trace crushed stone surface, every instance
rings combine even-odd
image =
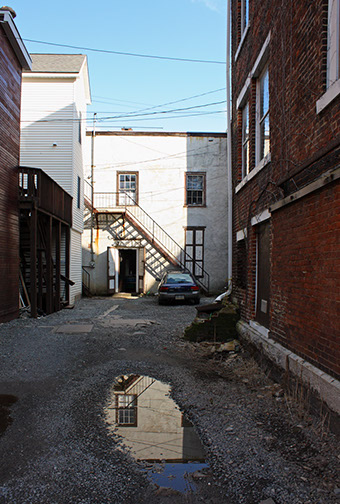
[[[0,397],[9,396],[15,398],[5,409],[8,422],[0,432],[0,504],[147,504],[177,503],[234,504],[321,504],[340,503],[339,458],[339,440],[327,430],[327,417],[320,423],[301,410],[301,404],[286,396],[280,385],[269,380],[245,350],[211,354],[211,345],[188,343],[183,340],[183,331],[193,320],[197,311],[190,305],[159,306],[156,297],[125,297],[82,299],[73,310],[66,310],[34,320],[26,317],[0,325]],[[119,440],[110,434],[104,413],[112,384],[117,376],[133,373],[148,376],[170,384],[172,397],[193,425],[203,445],[209,466],[207,474],[197,474],[195,491],[185,494],[153,485],[130,454],[119,449]],[[58,333],[57,328],[71,325],[93,326],[89,332],[66,331]],[[202,299],[202,303],[210,303],[212,299]]]

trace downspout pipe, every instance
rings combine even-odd
[[[90,267],[94,267],[95,264],[94,259],[93,236],[94,226],[94,160],[95,138],[95,131],[96,113],[94,113],[93,120],[93,126],[91,138],[91,238],[90,236],[91,244],[91,258]]]
[[[228,210],[228,292],[231,293],[232,287],[232,251],[233,228],[233,208],[232,199],[233,195],[232,188],[232,146],[231,109],[231,58],[230,54],[231,44],[231,0],[227,0],[227,36],[226,59],[226,83],[227,117],[227,186],[228,202],[227,206]]]

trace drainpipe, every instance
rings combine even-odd
[[[233,195],[232,190],[232,152],[231,147],[232,143],[231,138],[231,109],[230,111],[231,93],[230,85],[231,77],[231,68],[230,53],[231,43],[230,45],[231,29],[230,25],[231,19],[231,0],[227,0],[227,31],[226,64],[227,79],[226,77],[227,111],[227,182],[228,204],[228,292],[230,295],[232,288],[232,249],[233,227],[232,229],[233,221],[233,210],[232,199]]]
[[[94,221],[94,149],[95,129],[96,113],[94,113],[93,120],[93,126],[91,138],[91,239],[91,260],[90,265],[93,269],[95,264],[94,259],[93,239]]]

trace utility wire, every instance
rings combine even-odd
[[[141,117],[153,115],[166,114],[170,113],[186,111],[201,108],[203,108],[215,105],[224,104],[226,103],[226,100],[221,100],[221,101],[204,104],[187,107],[176,109],[174,109],[159,111],[150,112],[141,114],[141,113],[134,112],[128,113],[124,115],[113,116],[109,116],[101,118],[98,118],[98,120],[106,120],[126,118],[135,117]]]
[[[150,112],[146,113],[134,113],[134,112],[112,116],[97,118],[97,121],[103,121],[119,119],[142,118],[150,116],[158,115],[163,114],[161,115],[167,114],[186,111],[203,108],[215,105],[224,104],[226,103],[226,99],[221,101],[215,102],[199,105],[188,107],[159,111]],[[34,122],[52,122],[86,121],[86,118],[57,118],[55,119],[43,119],[35,121]],[[30,122],[34,121],[24,120],[21,123]],[[201,112],[196,112],[198,113],[193,115],[201,115]],[[214,112],[206,112],[209,113],[216,113]],[[223,112],[222,110],[218,112]]]
[[[176,61],[197,63],[214,64],[219,64],[226,65],[225,61],[204,60],[185,58],[172,57],[152,55],[126,52],[109,50],[77,46],[66,44],[55,43],[36,40],[24,38],[25,39],[21,39],[26,42],[37,43],[52,46],[62,47],[75,49],[85,51],[90,51],[100,53],[112,54],[144,58],[164,60]]]
[[[127,114],[131,114],[137,112],[141,112],[155,109],[157,108],[166,106],[186,101],[200,97],[226,90],[225,86],[224,88],[220,88],[215,90],[210,91],[199,94],[173,101],[162,104],[147,107],[147,108],[140,109],[134,112],[127,112]],[[99,113],[107,113],[109,112],[102,111],[100,112],[96,112]],[[99,100],[95,100],[93,101],[97,101]],[[104,103],[106,102],[101,102]]]

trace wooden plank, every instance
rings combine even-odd
[[[31,311],[31,317],[37,318],[37,283],[36,285],[37,277],[36,271],[37,253],[37,210],[35,206],[36,205],[32,205],[30,218],[29,223],[30,221],[30,289]]]
[[[70,273],[70,228],[66,226],[66,237],[65,258],[65,277],[69,279]],[[70,300],[70,286],[68,282],[65,282],[65,296],[67,304],[69,304]]]
[[[53,312],[53,267],[52,244],[52,217],[48,217],[47,221],[46,232],[47,232],[46,237],[46,313],[49,314]]]
[[[55,297],[55,304],[54,302],[55,311],[59,311],[60,309],[60,286],[61,264],[61,222],[59,221],[57,222],[56,223],[56,274]]]

